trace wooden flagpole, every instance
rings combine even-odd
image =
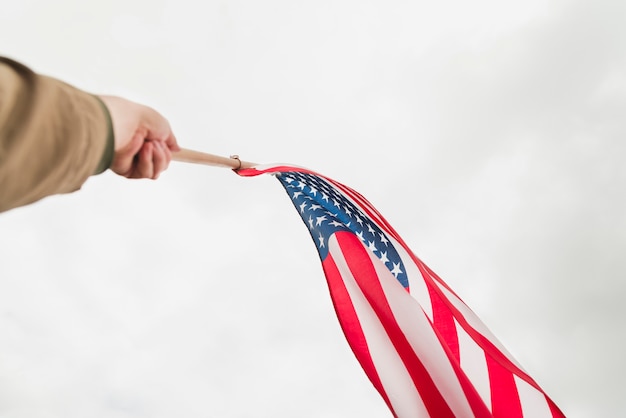
[[[257,164],[251,162],[241,161],[237,155],[233,155],[228,158],[188,149],[182,149],[179,151],[172,153],[172,159],[176,161],[183,162],[230,168],[236,171],[243,168],[250,168]]]

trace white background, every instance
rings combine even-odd
[[[91,92],[121,95],[154,107],[170,120],[181,146],[262,163],[283,162],[306,166],[352,186],[371,200],[411,246],[482,318],[569,417],[624,417],[624,319],[626,219],[624,158],[626,154],[626,2],[617,0],[441,1],[152,1],[0,0],[0,53]],[[270,177],[240,178],[227,169],[173,163],[158,181],[122,179],[109,172],[89,180],[78,193],[55,197],[0,215],[0,418],[169,417],[386,417],[390,414],[351,353],[336,321],[316,251],[308,233],[278,182]]]

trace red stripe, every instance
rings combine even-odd
[[[434,328],[439,332],[440,340],[442,339],[450,350],[457,362],[460,360],[460,354],[458,337],[452,313],[445,303],[441,299],[437,293],[433,290],[432,285],[427,283],[427,287],[430,296],[433,313],[433,320]]]
[[[520,400],[516,385],[515,386],[514,376],[499,363],[487,355],[487,364],[490,382],[492,405],[492,413],[494,418],[523,418]]]
[[[547,396],[546,397],[546,398],[553,418],[565,418],[565,415],[551,399]]]
[[[322,263],[331,297],[340,325],[347,340],[352,350],[364,371],[374,386],[380,394],[394,415],[396,415],[382,384],[372,360],[358,317],[342,278],[330,253]]]
[[[269,167],[266,169],[260,170],[256,168],[252,168],[237,170],[236,173],[241,176],[248,177],[258,176],[258,175],[267,173],[284,172],[307,172],[312,174],[316,174],[306,169],[301,169],[291,166],[282,165],[278,166]]]
[[[448,286],[446,282],[443,281],[440,277],[415,255],[412,252],[406,245],[407,244],[402,244],[407,252],[413,259],[422,273],[424,278],[424,272],[426,272],[426,275],[434,281],[438,283],[445,288],[464,304],[467,306],[463,301],[456,293],[455,291]],[[445,300],[448,300],[447,297],[443,296]]]
[[[358,238],[353,233],[340,231],[335,234],[340,247],[344,254],[352,274],[361,290],[374,310],[420,394],[426,408],[431,416],[440,418],[449,417],[454,418],[454,414],[434,383],[432,378],[419,358],[414,351],[395,319],[368,254]]]

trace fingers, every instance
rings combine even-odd
[[[153,141],[153,179],[157,179],[161,172],[167,169],[171,160],[172,155],[170,149],[163,142],[159,141]]]
[[[145,132],[138,131],[131,135],[124,148],[116,151],[111,167],[112,170],[116,173],[127,178],[139,178],[137,171],[137,166],[141,156],[140,155],[145,143]]]
[[[161,141],[146,141],[137,155],[133,169],[130,177],[135,178],[144,178],[157,179],[161,173],[167,168],[171,159],[171,150]]]

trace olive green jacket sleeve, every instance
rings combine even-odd
[[[0,57],[0,212],[31,203],[53,194],[68,193],[79,189],[89,176],[103,172],[110,166],[113,155],[113,137],[111,121],[108,111],[100,99],[58,80],[35,73],[26,67],[9,59]]]

